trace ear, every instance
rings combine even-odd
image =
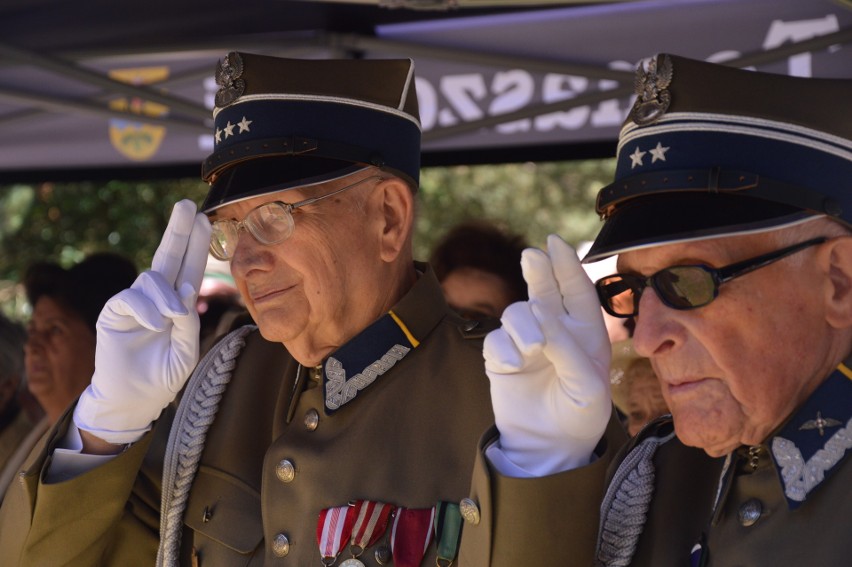
[[[825,291],[826,319],[831,326],[840,329],[852,328],[852,238],[846,237],[839,237],[829,241],[822,246],[818,253],[818,261],[827,277]]]
[[[409,242],[414,220],[414,196],[412,191],[406,183],[399,178],[391,177],[378,184],[374,194],[380,208],[381,231],[380,238],[381,257],[384,262],[391,262],[396,260]]]

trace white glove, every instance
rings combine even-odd
[[[596,292],[573,249],[555,234],[547,239],[548,253],[535,249],[524,250],[521,261],[524,277],[528,284],[530,301],[512,304],[503,312],[501,328],[489,333],[484,342],[485,369],[491,383],[491,395],[503,455],[513,464],[532,476],[543,476],[589,464],[594,449],[604,433],[611,411],[609,372],[611,349]]]
[[[211,230],[206,215],[196,213],[196,206],[192,201],[182,200],[175,205],[160,244],[153,258],[151,270],[142,273],[131,286],[111,298],[105,305],[98,318],[95,370],[91,383],[81,396],[74,412],[74,421],[79,429],[85,430],[110,443],[121,444],[134,442],[141,438],[164,408],[175,398],[198,361],[200,323],[195,304],[206,264]]]

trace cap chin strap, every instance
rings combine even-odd
[[[843,208],[835,198],[812,189],[778,181],[748,172],[722,169],[718,167],[701,169],[671,170],[633,175],[606,186],[598,194],[596,202],[596,210],[604,220],[609,218],[619,206],[630,200],[641,197],[671,193],[696,193],[739,194],[787,205],[800,209],[830,216],[842,221]]]

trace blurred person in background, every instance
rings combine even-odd
[[[19,394],[25,382],[23,348],[26,335],[22,326],[0,313],[0,466],[4,465],[13,453],[20,442],[32,428],[33,424],[26,412],[22,410],[18,400]]]
[[[3,462],[3,468],[0,472],[0,500],[11,481],[18,473],[32,450],[41,445],[40,440],[66,409],[88,385],[94,370],[96,322],[100,310],[110,297],[134,281],[137,271],[131,261],[119,255],[111,253],[96,253],[67,270],[52,262],[39,262],[29,267],[23,281],[32,315],[27,327],[25,340],[21,340],[20,363],[26,373],[26,386],[43,410],[43,417],[35,422],[27,418],[27,433],[19,438]],[[9,342],[9,356],[14,355],[14,346]]]
[[[522,236],[503,231],[490,221],[464,221],[450,229],[436,245],[431,254],[430,260],[449,304],[466,319],[479,319],[490,317],[499,318],[504,309],[512,302],[527,300],[527,288],[520,267],[521,253],[527,244]]]
[[[660,384],[649,359],[638,355],[633,347],[632,338],[612,343],[612,360],[610,370],[610,379],[613,403],[623,417],[622,421],[631,437],[637,435],[645,425],[657,418],[670,413],[663,395]]]
[[[94,371],[96,331],[95,325],[101,309],[108,299],[131,284],[137,275],[137,270],[131,261],[115,253],[95,253],[67,270],[53,262],[39,262],[29,267],[24,278],[24,285],[29,303],[32,307],[32,315],[27,327],[27,338],[24,350],[28,387],[45,411],[47,423],[51,426],[88,385]]]

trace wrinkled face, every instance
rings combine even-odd
[[[94,371],[95,349],[95,335],[80,316],[49,296],[42,296],[36,302],[28,328],[28,337],[25,346],[25,365],[29,389],[45,409],[56,408],[60,411],[78,397],[89,383]]]
[[[380,286],[376,276],[379,259],[378,242],[364,226],[370,221],[356,203],[355,199],[366,199],[379,180],[370,180],[355,188],[293,211],[295,228],[288,240],[272,245],[261,244],[246,231],[242,231],[231,262],[231,272],[249,311],[265,339],[286,344],[296,341],[310,345],[310,349],[326,350],[340,345],[364,327],[364,313],[376,309],[373,305]],[[248,212],[264,203],[277,200],[294,203],[304,199],[327,194],[362,178],[370,177],[369,172],[361,172],[353,176],[305,189],[296,189],[265,195],[226,205],[211,214],[211,221],[224,218],[242,221]]]
[[[463,316],[470,319],[474,319],[486,317],[500,317],[503,311],[511,302],[511,292],[507,283],[499,275],[474,268],[465,267],[456,269],[449,273],[441,283],[443,291],[449,305]]]
[[[641,298],[633,341],[636,352],[650,359],[660,381],[663,395],[674,417],[677,435],[685,444],[703,448],[711,457],[724,455],[742,444],[759,444],[801,403],[832,370],[828,354],[831,328],[826,322],[823,275],[815,266],[816,246],[722,285],[718,298],[708,305],[689,311],[674,310],[663,305],[650,287]],[[779,248],[767,234],[721,238],[692,243],[678,243],[624,253],[618,258],[619,272],[648,275],[672,265],[704,263],[716,268]]]

